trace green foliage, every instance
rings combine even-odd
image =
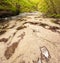
[[[60,0],[0,0],[0,9],[7,10],[15,11],[24,12],[28,12],[39,11],[44,13],[49,16],[53,16],[51,15],[56,16],[54,15],[59,16],[60,16]]]

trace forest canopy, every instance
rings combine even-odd
[[[9,11],[22,13],[23,12],[32,12],[37,11],[42,12],[47,15],[50,16],[55,16],[60,17],[60,0],[0,0],[0,11],[3,10],[9,10]]]

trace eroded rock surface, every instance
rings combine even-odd
[[[60,52],[59,54],[60,50],[60,21],[59,19],[47,18],[43,18],[39,16],[39,13],[35,13],[37,14],[27,14],[23,16],[21,16],[17,19],[15,20],[11,20],[5,23],[4,21],[4,23],[0,23],[2,27],[1,29],[0,27],[0,63],[60,63]]]

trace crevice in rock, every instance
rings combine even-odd
[[[14,43],[9,47],[7,47],[7,48],[4,55],[6,58],[7,59],[8,59],[14,54],[16,47],[17,49],[18,43],[16,43],[18,42]]]

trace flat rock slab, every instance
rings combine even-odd
[[[60,52],[59,54],[60,50],[60,21],[59,19],[47,18],[43,18],[39,16],[39,12],[37,15],[28,14],[27,16],[21,17],[15,20],[5,21],[7,22],[0,23],[1,27],[0,25],[0,63],[60,63]]]

